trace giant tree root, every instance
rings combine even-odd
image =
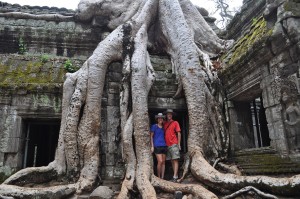
[[[101,101],[107,68],[111,62],[123,60],[124,74],[123,94],[121,100],[121,123],[123,143],[123,154],[127,165],[126,174],[119,199],[128,198],[135,182],[143,199],[156,198],[154,186],[168,192],[180,191],[192,194],[197,198],[218,198],[215,194],[198,185],[173,183],[162,180],[152,175],[153,171],[153,164],[150,149],[148,105],[148,94],[154,80],[154,71],[149,60],[149,55],[147,47],[150,35],[155,40],[153,45],[158,45],[162,50],[170,55],[173,66],[173,73],[177,75],[180,87],[177,94],[181,93],[183,89],[187,104],[189,119],[188,152],[191,154],[185,165],[185,175],[190,167],[193,176],[205,184],[219,191],[225,190],[232,192],[247,186],[254,186],[262,190],[276,194],[293,195],[300,194],[300,175],[289,178],[274,178],[263,176],[242,176],[220,173],[211,166],[204,157],[209,158],[226,157],[229,143],[229,138],[222,117],[221,110],[214,96],[213,82],[216,78],[211,70],[209,55],[216,56],[225,49],[231,43],[218,38],[189,0],[126,0],[120,1],[102,0],[96,1],[82,0],[80,6],[84,9],[79,11],[79,19],[87,19],[95,15],[107,17],[110,13],[108,27],[118,27],[101,42],[79,71],[67,77],[64,87],[61,127],[59,137],[58,146],[54,162],[50,163],[48,167],[27,169],[20,171],[0,186],[0,194],[7,196],[15,196],[21,198],[32,198],[36,196],[43,198],[62,198],[75,192],[90,191],[96,182],[100,160],[99,153],[99,133],[101,121]],[[40,183],[64,175],[70,184],[43,188],[34,188],[14,186],[9,184],[25,185],[24,180]],[[26,14],[19,15],[18,12],[10,16],[8,12],[7,17],[28,17],[42,20],[42,16],[37,17]],[[31,179],[31,174],[39,173],[42,178]],[[58,21],[69,20],[69,17],[57,17]],[[54,16],[43,16],[52,20],[56,20]]]
[[[152,178],[152,185],[156,188],[158,188],[164,191],[168,192],[173,193],[176,191],[181,191],[182,193],[191,194],[196,198],[203,199],[217,199],[218,197],[213,193],[204,188],[203,186],[194,184],[183,184],[175,183],[163,180],[153,175]]]
[[[242,176],[231,174],[225,174],[221,173],[212,167],[204,158],[200,152],[196,152],[192,159],[191,166],[191,171],[194,177],[209,186],[216,190],[220,190],[224,189],[234,191],[241,189],[247,186],[252,186],[262,190],[268,192],[281,195],[300,195],[300,175],[296,175],[292,177],[288,178],[277,178],[265,176]]]
[[[75,184],[69,184],[67,185],[53,186],[49,188],[33,188],[23,187],[11,185],[2,185],[0,186],[0,190],[1,194],[5,196],[8,195],[16,198],[29,199],[35,198],[50,199],[64,198],[65,197],[74,194],[76,190],[76,188]]]
[[[250,186],[248,186],[230,195],[223,197],[221,198],[224,199],[233,199],[240,195],[245,194],[243,193],[247,193],[251,191],[255,192],[257,195],[263,197],[261,198],[270,199],[279,199],[276,196],[269,194],[263,192],[259,190],[254,187]]]
[[[24,169],[19,172],[18,172],[11,176],[3,182],[3,184],[10,185],[14,185],[23,186],[27,184],[35,183],[36,184],[40,184],[51,181],[51,180],[56,179],[58,175],[54,168],[49,166],[45,166],[47,167],[42,167],[34,168],[32,167]]]

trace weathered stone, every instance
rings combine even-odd
[[[117,72],[108,72],[107,77],[108,77],[108,81],[116,82],[120,82],[122,79],[122,74]]]
[[[287,51],[285,51],[281,53],[273,58],[269,61],[270,64],[270,68],[271,67],[278,65],[280,63],[284,63],[288,64],[292,63],[291,56],[290,58],[290,53]]]
[[[105,186],[100,186],[96,188],[90,195],[89,199],[111,199],[113,197],[114,193],[109,187]]]
[[[150,56],[150,59],[152,64],[155,71],[167,71],[172,72],[172,65],[170,59],[166,57],[156,56],[152,56],[154,55]]]
[[[182,199],[183,198],[182,193],[181,191],[176,191],[174,194],[174,199]]]
[[[120,92],[120,84],[116,82],[109,82],[108,85],[108,92],[111,94],[119,94]]]
[[[118,94],[113,94],[109,93],[108,96],[107,101],[107,105],[110,106],[119,106],[120,102],[120,95]]]
[[[199,11],[202,16],[208,16],[209,14],[209,13],[205,8],[201,7],[196,7],[198,11]]]
[[[148,105],[149,109],[153,108],[166,109],[170,108],[173,109],[185,109],[186,107],[185,99],[184,98],[176,99],[176,100],[172,98],[165,98],[153,97],[149,97],[148,100]]]
[[[122,73],[122,64],[118,62],[114,62],[110,64],[108,68],[108,71],[113,72]]]

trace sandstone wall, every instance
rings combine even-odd
[[[300,108],[299,85],[300,81],[299,70],[299,52],[300,37],[299,2],[293,1],[286,1],[282,4],[276,4],[276,1],[269,1],[270,4],[258,4],[260,0],[251,5],[252,0],[248,0],[247,3],[252,6],[249,10],[261,10],[260,16],[247,19],[250,13],[239,13],[239,18],[235,18],[230,27],[229,36],[236,38],[237,32],[236,27],[248,27],[238,38],[233,48],[222,58],[226,66],[220,74],[226,89],[228,101],[227,105],[229,114],[231,141],[231,149],[232,153],[237,155],[236,151],[248,148],[255,148],[255,145],[245,145],[245,140],[252,143],[254,138],[247,138],[249,131],[252,136],[255,132],[247,127],[250,124],[242,120],[243,115],[239,104],[243,103],[247,104],[251,103],[254,99],[261,97],[261,102],[265,111],[270,142],[270,147],[282,156],[293,162],[300,162]],[[263,13],[266,8],[273,8],[268,10]],[[248,9],[245,4],[243,9]],[[293,165],[299,169],[299,165]]]

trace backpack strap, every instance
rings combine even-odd
[[[171,121],[165,130],[166,132],[167,130],[174,121]]]

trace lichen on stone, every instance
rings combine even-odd
[[[262,16],[257,19],[253,19],[252,22],[249,32],[245,33],[239,40],[237,40],[234,46],[231,51],[224,55],[222,59],[226,61],[228,65],[234,65],[240,58],[248,53],[253,48],[254,48],[258,47],[257,43],[261,44],[258,46],[263,46],[263,45],[266,41],[268,37],[270,37],[272,33],[272,29],[268,29],[266,20],[265,20]]]
[[[56,89],[61,90],[62,86],[66,72],[67,72],[64,68],[64,63],[65,59],[52,57],[45,60],[41,60],[40,56],[18,55],[2,55],[0,58],[0,88],[10,90],[18,88],[25,89],[26,91],[30,91],[42,89],[51,90]]]

